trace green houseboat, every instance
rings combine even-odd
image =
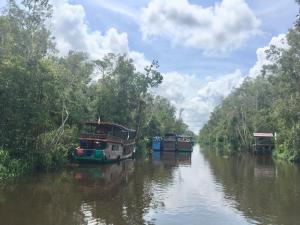
[[[116,162],[125,159],[133,157],[135,150],[135,138],[136,134],[135,130],[129,129],[121,125],[116,124],[107,122],[92,121],[85,123],[85,131],[81,134],[79,139],[80,145],[74,150],[72,155],[74,160],[78,162],[102,162],[100,163],[109,162]]]

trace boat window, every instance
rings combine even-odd
[[[119,145],[112,145],[112,151],[118,151],[119,149]]]
[[[99,141],[95,141],[94,144],[95,149],[96,148],[105,149],[107,147],[107,143],[105,142]]]
[[[97,127],[96,125],[95,132],[97,134],[104,134],[108,132],[108,131],[107,127],[101,126],[103,125],[98,125]]]
[[[94,126],[90,124],[86,124],[85,126],[84,124],[84,130],[83,128],[84,132],[85,133],[94,133],[95,126],[94,128]]]
[[[92,149],[94,145],[93,141],[89,140],[80,140],[80,147],[84,149]]]
[[[86,149],[88,148],[88,141],[84,140],[80,140],[80,147]]]

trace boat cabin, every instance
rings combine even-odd
[[[162,149],[162,145],[163,141],[162,137],[158,136],[154,136],[156,137],[153,137],[152,142],[152,150],[156,151],[160,151]]]
[[[193,145],[192,140],[192,138],[188,136],[178,135],[177,138],[177,150],[180,151],[187,152],[191,152],[192,150]]]
[[[104,122],[96,122],[92,121],[90,122],[86,122],[83,133],[79,137],[80,146],[76,148],[73,154],[73,158],[78,161],[118,161],[126,158],[131,157],[135,149],[135,131],[114,123]]]
[[[170,133],[166,133],[168,134],[165,134],[163,141],[163,150],[166,151],[176,151],[177,142],[177,138],[176,134]]]

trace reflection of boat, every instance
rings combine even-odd
[[[76,148],[72,155],[74,160],[81,162],[108,162],[119,161],[123,159],[129,158],[133,156],[135,149],[135,131],[127,128],[123,126],[117,124],[105,122],[87,122],[84,133],[80,135],[80,146]]]
[[[275,175],[275,169],[272,167],[265,166],[267,167],[259,166],[261,167],[257,166],[254,169],[254,176],[257,177],[274,177]]]
[[[272,159],[268,157],[264,157],[263,156],[259,157],[255,157],[254,172],[254,176],[257,177],[274,177],[275,175],[275,170],[276,172],[275,166],[273,163]]]
[[[192,150],[193,144],[191,138],[191,137],[179,135],[177,137],[177,149],[178,151],[187,152],[191,152]]]
[[[174,166],[183,165],[191,165],[191,153],[188,152],[184,153],[170,152],[153,152],[152,155],[152,161],[156,164],[161,164]]]
[[[191,165],[191,153],[187,152],[188,153],[178,153],[177,156],[178,164],[181,165]]]
[[[81,166],[72,170],[72,175],[74,180],[75,180],[80,184],[79,188],[86,191],[96,191],[100,193],[102,191],[108,191],[118,187],[122,181],[127,180],[130,175],[134,172],[134,160],[125,160],[117,164],[104,165],[100,167],[96,167],[87,165],[83,167]]]

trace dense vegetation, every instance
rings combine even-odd
[[[222,102],[211,114],[210,119],[205,126],[201,129],[199,134],[200,142],[205,145],[209,145],[214,149],[228,153],[247,151],[250,147],[252,143],[252,132],[276,132],[277,136],[274,154],[276,157],[291,161],[300,161],[300,21],[299,17],[294,27],[290,29],[286,37],[289,47],[286,49],[280,49],[273,46],[267,51],[269,57],[274,61],[274,65],[265,65],[259,76],[255,79],[247,78],[241,86],[235,90],[226,98]]]
[[[162,76],[157,69],[158,65],[155,61],[145,69],[144,73],[138,72],[135,68],[132,60],[124,55],[107,54],[103,59],[91,60],[86,53],[78,52],[70,52],[66,57],[61,57],[55,49],[55,40],[45,24],[51,17],[51,6],[48,1],[30,0],[24,0],[21,7],[13,0],[9,0],[7,6],[0,16],[0,149],[0,180],[7,177],[38,170],[40,171],[54,169],[61,167],[66,163],[69,150],[77,143],[77,139],[83,120],[94,120],[99,117],[103,120],[122,124],[137,130],[139,140],[142,142],[153,135],[162,134],[167,131],[185,132],[188,128],[181,120],[176,119],[175,108],[166,99],[150,94],[149,90],[162,82]],[[91,81],[96,76],[100,76],[99,80]]]

